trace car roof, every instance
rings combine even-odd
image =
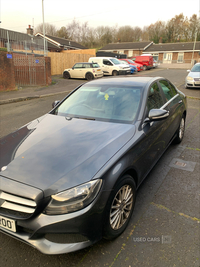
[[[131,77],[115,78],[111,77],[111,78],[102,79],[98,80],[94,80],[89,82],[91,84],[98,85],[105,84],[109,84],[109,83],[114,85],[118,84],[122,84],[126,86],[139,86],[143,87],[147,84],[151,83],[159,79],[164,79],[166,78],[158,77]]]

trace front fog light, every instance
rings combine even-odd
[[[76,211],[81,209],[85,207],[91,203],[97,195],[101,187],[102,181],[101,179],[97,179],[99,180],[94,180],[87,183],[81,185],[51,196],[51,200],[44,212],[45,214],[52,215],[64,214]]]

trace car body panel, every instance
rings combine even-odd
[[[136,67],[138,72],[143,70],[143,64],[137,63],[130,59],[118,59],[120,60],[128,62],[127,63]]]
[[[91,121],[78,119],[66,120],[65,117],[48,114],[42,121],[42,123],[38,123],[31,131],[28,131],[26,126],[19,131],[27,131],[28,135],[22,135],[22,139],[18,139],[10,152],[10,162],[7,162],[7,169],[3,173],[4,176],[40,189],[44,191],[45,196],[62,191],[63,189],[72,187],[90,180],[101,167],[134,135],[134,126],[121,124],[107,123],[96,121]],[[8,139],[3,139],[4,145],[0,148],[5,151],[9,145]],[[67,176],[73,177],[74,180],[66,179]]]

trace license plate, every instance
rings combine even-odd
[[[197,81],[196,80],[195,84],[200,85],[200,80],[199,82]]]
[[[0,227],[4,228],[11,231],[16,232],[16,221],[2,216],[0,216]]]
[[[101,69],[97,69],[97,71],[101,71]]]

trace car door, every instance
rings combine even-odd
[[[183,104],[183,103],[175,87],[167,80],[165,80],[163,79],[158,82],[160,88],[163,94],[165,103],[163,107],[162,108],[169,111],[169,115],[167,119],[167,124],[168,128],[166,130],[166,141],[169,142],[171,140],[175,133],[178,128],[181,118],[182,115],[181,108]]]
[[[108,75],[112,75],[113,65],[109,60],[105,59],[104,58],[102,68],[104,73]]]
[[[83,70],[83,66],[82,65],[84,64],[80,63],[78,63],[74,65],[70,73],[71,78],[82,78],[83,74],[82,75]]]
[[[156,81],[149,87],[148,94],[146,104],[145,113],[143,117],[142,125],[141,130],[143,133],[140,141],[137,147],[137,151],[141,154],[137,156],[138,158],[137,165],[139,168],[140,176],[143,177],[148,173],[163,153],[166,148],[167,144],[165,138],[165,133],[167,126],[167,117],[161,120],[149,121],[145,122],[145,118],[147,118],[150,110],[153,109],[159,109],[163,106],[164,102],[163,96],[161,91]]]

